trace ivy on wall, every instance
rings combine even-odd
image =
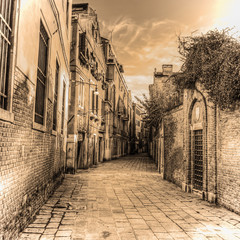
[[[182,73],[174,76],[174,80],[178,87],[183,88],[194,88],[196,81],[200,82],[208,92],[210,99],[222,109],[227,109],[234,110],[239,103],[240,97],[240,43],[238,39],[230,35],[230,29],[226,29],[221,31],[217,30],[213,30],[199,36],[179,37],[179,52],[182,58],[183,64],[181,68]]]

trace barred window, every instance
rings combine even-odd
[[[56,61],[56,65],[55,80],[55,87],[54,94],[53,113],[53,130],[56,130],[57,126],[56,127],[57,123],[57,110],[58,94],[58,89],[59,73],[59,66],[58,61]]]
[[[62,101],[62,121],[61,132],[63,135],[64,130],[63,132],[64,128],[64,124],[65,112],[65,93],[66,85],[64,81],[63,83],[63,91],[62,95],[63,93],[62,98],[63,96]]]
[[[12,26],[12,22],[13,6],[14,0],[1,0],[0,3],[0,108],[7,109],[8,86],[8,85],[10,58],[11,39]]]
[[[44,119],[45,99],[47,79],[47,70],[48,42],[49,38],[47,33],[41,21],[40,26],[39,49],[38,58],[37,79],[36,91],[35,110],[35,122],[36,122],[43,125],[44,123]]]

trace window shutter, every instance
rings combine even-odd
[[[96,113],[98,116],[98,95],[96,95]]]
[[[94,113],[95,112],[94,107],[94,100],[95,102],[94,95],[94,90],[92,90],[92,112]]]
[[[86,33],[84,32],[85,33],[80,33],[79,36],[79,53],[82,53],[83,56],[86,57]]]

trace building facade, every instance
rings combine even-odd
[[[106,134],[105,155],[105,159],[108,160],[113,158],[117,158],[125,155],[129,152],[129,148],[131,139],[130,125],[131,105],[131,93],[128,89],[126,82],[123,75],[123,66],[119,64],[115,53],[113,47],[108,39],[102,37],[103,43],[103,48],[107,65],[107,72],[106,76],[107,86],[105,93],[105,102],[106,124]]]
[[[218,203],[238,213],[240,212],[239,180],[240,170],[237,163],[240,158],[239,148],[240,128],[238,123],[239,113],[238,108],[234,111],[222,110],[212,102],[210,100],[206,90],[197,82],[194,89],[184,89],[183,95],[179,105],[177,105],[166,113],[158,129],[153,133],[152,144],[152,154],[158,166],[159,171],[163,178],[173,182],[179,186],[185,191],[196,194],[201,198],[211,202]],[[168,91],[177,91],[175,86]],[[158,88],[159,93],[165,88]],[[161,82],[164,86],[165,81]],[[168,82],[171,81],[171,76]]]
[[[46,0],[33,1],[5,0],[1,3],[0,68],[0,143],[1,147],[0,184],[1,191],[0,206],[0,236],[5,239],[15,239],[19,231],[25,227],[51,193],[58,182],[62,180],[66,161],[66,129],[68,113],[68,99],[69,77],[70,27],[71,1],[66,0],[62,1]]]
[[[147,136],[146,135],[146,130],[144,127],[144,123],[142,120],[144,112],[140,105],[136,103],[133,103],[133,138],[132,153],[141,153],[146,151],[146,145],[145,147],[146,141],[146,137],[149,137]]]
[[[67,157],[67,168],[69,172],[74,172],[79,168],[86,168],[103,161],[105,140],[105,107],[104,107],[106,83],[106,65],[102,47],[102,40],[100,34],[98,22],[96,13],[90,8],[88,4],[73,4],[72,25],[71,56],[70,69],[71,67],[71,91],[69,109],[68,134]]]
[[[87,4],[78,3],[73,4],[72,25],[71,54],[70,69],[71,67],[71,80],[68,129],[67,158],[67,171],[73,173],[80,168],[87,168],[106,160],[119,157],[127,154],[129,148],[131,136],[129,132],[130,126],[131,98],[131,93],[128,89],[123,74],[123,67],[118,62],[111,43],[108,39],[102,37],[99,29],[99,25],[96,12]]]

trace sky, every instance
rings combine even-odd
[[[155,67],[158,71],[162,71],[162,64],[173,64],[173,69],[175,72],[179,71],[182,64],[178,50],[178,36],[188,36],[192,34],[197,35],[215,29],[223,29],[227,27],[233,28],[234,34],[238,36],[238,31],[240,31],[240,0],[84,0],[73,0],[73,3],[77,2],[84,3],[88,2],[90,6],[96,11],[100,25],[100,31],[102,36],[111,40],[115,50],[119,63],[123,65],[124,69],[124,76],[128,86],[131,91],[133,96],[140,96],[148,93],[148,85],[153,83],[153,74]]]

